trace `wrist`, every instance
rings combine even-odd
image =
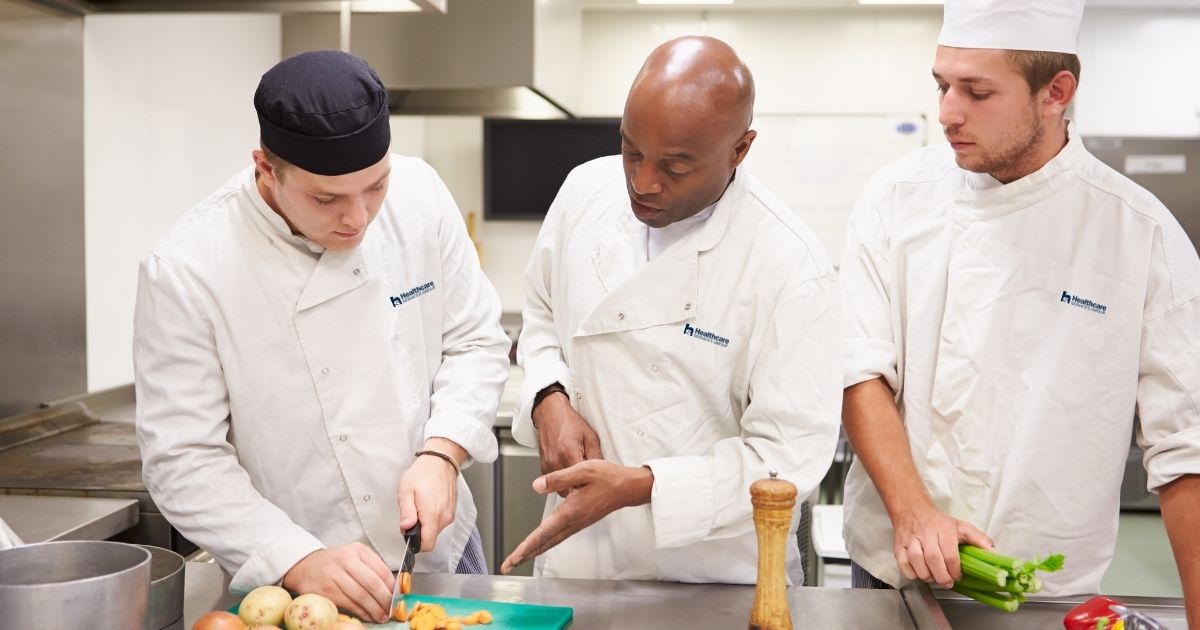
[[[651,502],[653,489],[654,477],[652,469],[646,466],[627,467],[624,481],[622,495],[625,499],[624,503],[625,507],[633,507],[647,504]]]
[[[936,507],[927,493],[923,490],[912,493],[902,498],[884,502],[891,522],[896,523],[902,521],[918,519],[921,515],[936,511]]]
[[[442,461],[454,471],[455,476],[462,475],[462,467],[455,457],[436,449],[429,448],[427,443],[426,448],[415,452],[413,457],[418,459],[422,457],[433,458],[437,458]]]
[[[553,409],[556,405],[565,403],[569,404],[569,397],[564,386],[557,382],[555,382],[540,390],[535,396],[531,406],[530,414],[531,420],[535,429],[539,429],[540,424],[538,413],[538,409]]]

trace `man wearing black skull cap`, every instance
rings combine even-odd
[[[138,432],[146,485],[160,510],[183,535],[212,553],[233,576],[230,590],[243,592],[266,583],[329,596],[338,606],[367,621],[387,619],[395,571],[405,561],[403,532],[421,523],[421,551],[415,569],[430,572],[484,572],[473,501],[458,471],[472,460],[492,461],[498,452],[491,426],[508,368],[508,341],[499,325],[499,299],[482,272],[457,207],[437,173],[419,159],[391,155],[386,91],[364,60],[340,51],[315,51],[287,58],[264,74],[254,98],[262,135],[251,165],[183,216],[141,263],[134,334]]]

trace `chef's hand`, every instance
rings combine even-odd
[[[421,525],[421,552],[433,551],[439,533],[454,521],[456,507],[458,470],[448,462],[439,457],[431,455],[418,456],[401,478],[397,499],[400,511],[400,528],[402,532],[409,530],[419,521]],[[456,443],[444,438],[429,438],[421,450],[432,450],[448,455],[461,467],[467,456],[466,451]]]
[[[598,435],[581,415],[575,411],[566,395],[557,394],[552,394],[541,401],[534,410],[532,416],[533,422],[538,431],[538,437],[541,471],[543,475],[567,468],[585,460],[603,459]],[[566,497],[571,488],[566,488],[559,492],[560,496]]]
[[[995,546],[989,537],[971,524],[951,517],[939,511],[933,505],[925,505],[893,517],[894,539],[894,554],[901,572],[909,579],[917,579],[949,589],[962,577],[958,548],[960,542],[974,545],[986,549],[991,549]]]
[[[515,567],[545,552],[575,533],[598,521],[615,510],[625,507],[641,505],[650,502],[653,483],[653,472],[647,467],[627,467],[605,460],[588,460],[559,471],[544,475],[533,482],[533,489],[540,494],[572,490],[561,503],[509,556],[502,564],[501,573],[507,574]]]
[[[390,614],[391,594],[394,579],[388,566],[372,549],[361,543],[355,542],[316,551],[298,561],[284,576],[282,586],[289,591],[297,593],[315,593],[327,597],[339,608],[350,612],[353,616],[381,623],[386,622]]]

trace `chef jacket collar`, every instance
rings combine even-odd
[[[1060,152],[1038,170],[1013,182],[1002,184],[988,174],[971,172],[961,168],[961,186],[954,196],[954,214],[956,219],[967,220],[983,220],[1000,216],[1026,208],[1051,196],[1064,186],[1074,177],[1073,172],[1085,153],[1080,139],[1070,132],[1070,120],[1067,124],[1067,142]]]

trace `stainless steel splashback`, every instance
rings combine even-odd
[[[32,409],[44,401],[86,391],[83,175],[83,20],[11,0],[0,0],[0,121],[0,417]]]

